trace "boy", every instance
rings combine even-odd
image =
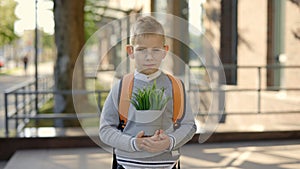
[[[100,138],[104,143],[114,147],[118,165],[118,168],[133,169],[149,168],[164,169],[171,169],[175,166],[180,155],[179,148],[191,139],[196,130],[193,116],[190,107],[186,105],[183,117],[179,127],[175,129],[173,125],[173,100],[171,99],[167,102],[166,109],[159,118],[162,118],[162,125],[160,130],[157,130],[153,136],[145,137],[143,131],[138,131],[136,126],[138,122],[134,122],[134,114],[136,111],[133,105],[131,104],[128,111],[127,123],[122,132],[118,128],[120,121],[118,106],[120,99],[129,99],[127,98],[118,98],[120,83],[116,84],[111,91],[104,105],[100,122]],[[146,16],[138,19],[132,28],[131,44],[126,47],[127,52],[130,58],[135,60],[135,69],[132,93],[136,93],[137,89],[152,85],[155,81],[158,88],[164,87],[166,96],[172,96],[172,84],[168,76],[159,69],[160,65],[166,54],[168,47],[165,43],[164,31],[162,25],[151,16]]]

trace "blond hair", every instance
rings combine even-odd
[[[142,16],[144,17],[139,17],[136,22],[132,25],[131,30],[130,42],[131,44],[135,44],[136,42],[136,38],[141,36],[143,37],[149,35],[154,35],[161,36],[163,41],[162,42],[164,45],[165,41],[165,36],[163,27],[154,17],[150,16]]]

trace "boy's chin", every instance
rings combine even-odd
[[[150,69],[146,69],[139,72],[147,75],[148,75],[152,74],[158,71],[158,69],[156,68],[152,68]]]

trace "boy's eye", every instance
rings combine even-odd
[[[137,48],[136,51],[147,51],[147,48]],[[159,48],[152,48],[151,51],[154,51],[157,52],[162,50]]]
[[[137,48],[134,50],[139,51],[143,51],[147,49],[145,48]]]
[[[137,48],[134,50],[138,53],[136,54],[144,54],[142,55],[150,54],[154,56],[154,57],[159,56],[163,54],[163,50],[160,48],[139,48],[141,47]]]
[[[155,52],[161,52],[163,50],[158,48],[153,48],[152,51]]]
[[[160,51],[160,49],[158,48],[153,48],[152,51]]]

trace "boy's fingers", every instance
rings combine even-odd
[[[169,143],[168,143],[165,141],[154,141],[150,139],[144,139],[141,145],[141,146],[143,149],[143,150],[154,153],[155,152],[159,152],[163,151],[167,149],[168,146],[169,148]]]
[[[143,142],[144,145],[149,146],[153,146],[154,142],[150,139],[144,139]]]
[[[142,144],[141,147],[142,149],[149,152],[153,152],[153,150],[148,146],[144,144]]]
[[[142,138],[144,135],[144,131],[140,131],[136,136],[136,138]]]
[[[159,134],[159,130],[156,130],[154,135],[150,137],[152,140],[156,140],[155,141],[160,139]]]
[[[158,149],[157,151],[156,147],[151,146],[147,144],[143,143],[141,146],[143,150],[154,153],[154,152],[158,152]]]
[[[165,140],[163,139],[168,139],[168,135],[167,135],[163,133],[164,134],[161,134],[159,135],[160,139]]]

